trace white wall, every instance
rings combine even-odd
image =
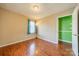
[[[48,17],[46,18],[40,20],[42,21],[38,21],[38,34],[40,38],[51,42],[57,43],[57,39],[56,41],[57,37],[57,33],[56,35],[57,31],[57,23],[56,25],[57,19],[52,17]],[[56,20],[53,20],[54,19]]]
[[[29,35],[27,35],[27,27],[28,17],[26,16],[21,15],[17,13],[12,12],[4,9],[0,8],[0,46],[7,44],[9,44],[17,41],[21,41],[26,39],[26,40],[28,39],[24,37]]]
[[[72,17],[72,49],[75,55],[78,56],[78,7],[76,7],[73,12]]]
[[[58,43],[58,17],[59,17],[72,14],[73,9],[68,9],[70,10],[63,11],[59,13],[52,15],[46,17],[37,21],[38,30],[38,34],[39,36],[38,37],[45,40],[55,43]]]

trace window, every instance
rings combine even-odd
[[[28,21],[28,34],[36,33],[35,32],[36,28],[35,27],[35,21],[29,20]]]

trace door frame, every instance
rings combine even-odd
[[[72,16],[72,14],[65,14],[67,15],[62,15],[57,17],[58,21],[57,19],[57,25],[58,23],[57,27],[58,31],[57,29],[57,34],[58,42],[59,44],[59,18],[67,16]]]

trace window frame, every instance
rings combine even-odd
[[[36,22],[33,20],[28,19],[28,34],[32,34],[36,33]],[[30,32],[30,23],[32,20],[35,24],[35,32],[33,33]]]

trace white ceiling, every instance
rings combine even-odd
[[[77,5],[74,3],[42,3],[38,4],[26,3],[3,3],[5,4],[0,4],[0,8],[1,7],[11,11],[16,12],[29,17],[32,19],[35,19],[35,16],[39,19],[49,15],[53,14],[67,10],[75,7]],[[33,5],[38,5],[40,10],[37,12],[33,11],[32,9]]]

